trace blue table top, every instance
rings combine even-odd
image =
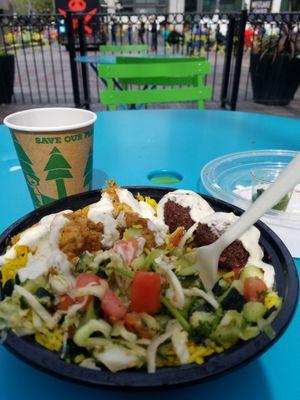
[[[94,188],[101,187],[107,178],[115,178],[120,185],[150,185],[147,175],[153,170],[164,169],[180,173],[184,178],[174,187],[205,191],[199,179],[200,170],[210,160],[228,153],[261,149],[280,149],[300,151],[300,120],[240,112],[184,110],[143,110],[141,111],[120,111],[99,113],[95,128],[94,177]],[[264,355],[242,368],[216,380],[199,385],[167,391],[163,394],[166,399],[173,399],[181,396],[187,399],[204,398],[211,399],[276,400],[300,398],[299,383],[300,358],[296,356],[299,346],[300,315],[298,311],[283,337]],[[99,399],[103,396],[111,400],[120,398],[120,392],[78,386],[77,384],[62,381],[32,368],[10,355],[5,348],[0,347],[0,374],[1,400],[15,400],[21,398],[25,400],[42,396],[44,400],[49,400],[55,398],[65,400]],[[2,184],[1,209],[7,211],[0,214],[0,231],[33,208],[7,127],[0,126],[0,180]],[[154,393],[144,393],[122,393],[122,398],[139,399],[151,399]],[[295,262],[300,269],[300,258]]]
[[[115,64],[116,62],[116,58],[123,57],[132,57],[137,58],[135,57],[144,58],[183,58],[187,57],[179,54],[153,54],[143,53],[136,54],[128,53],[129,54],[122,53],[124,54],[115,55],[107,54],[97,55],[83,56],[79,56],[75,57],[75,62],[94,64],[94,65],[103,64]]]

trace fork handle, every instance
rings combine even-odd
[[[300,154],[294,158],[279,176],[273,184],[257,198],[257,199],[241,216],[226,232],[223,233],[215,243],[220,251],[220,253],[229,245],[238,238],[262,216],[282,199],[290,190],[294,188],[296,184],[300,182]]]

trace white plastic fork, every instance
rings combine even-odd
[[[199,270],[200,277],[204,286],[207,291],[211,291],[217,279],[218,264],[220,256],[224,249],[237,239],[260,218],[264,214],[281,200],[289,191],[293,189],[296,184],[300,182],[300,154],[294,158],[279,176],[275,182],[265,191],[257,199],[241,216],[238,220],[213,243],[209,245],[198,248],[195,268]]]

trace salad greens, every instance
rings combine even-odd
[[[3,341],[8,330],[19,336],[33,335],[38,344],[56,352],[67,362],[77,364],[82,367],[96,369],[104,366],[113,372],[133,368],[147,368],[149,373],[155,372],[157,367],[181,365],[192,362],[201,364],[212,354],[221,352],[241,341],[250,340],[262,332],[274,336],[271,324],[281,307],[281,299],[271,286],[266,284],[264,266],[258,263],[228,270],[220,269],[217,282],[211,294],[205,291],[194,265],[193,236],[186,238],[187,229],[183,229],[170,233],[165,223],[158,216],[156,202],[152,199],[134,198],[122,189],[115,186],[104,190],[100,202],[73,213],[60,213],[25,231],[0,259],[0,265],[3,299],[0,303],[0,330]],[[54,240],[54,221],[61,223]],[[43,227],[43,236],[38,230]]]

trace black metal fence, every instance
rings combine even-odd
[[[236,108],[237,100],[260,100],[252,89],[256,84],[253,80],[255,53],[260,54],[277,46],[284,35],[287,26],[289,38],[295,41],[295,50],[299,51],[298,44],[300,14],[295,13],[283,14],[248,14],[244,11],[239,13],[219,14],[201,14],[193,13],[158,15],[116,14],[112,15],[98,14],[91,16],[87,14],[68,14],[67,19],[60,15],[36,15],[22,16],[4,15],[0,17],[0,49],[6,54],[13,54],[15,61],[15,77],[13,101],[17,103],[32,104],[75,104],[79,106],[99,105],[99,95],[102,85],[91,65],[75,62],[74,57],[80,55],[99,55],[99,44],[147,44],[149,52],[168,54],[197,55],[208,57],[212,66],[212,72],[207,78],[207,83],[212,86],[212,101],[218,102],[223,107]],[[278,105],[283,100],[278,91]]]
[[[210,61],[212,66],[212,73],[207,78],[207,84],[212,85],[212,95],[211,100],[220,100],[223,78],[223,71],[230,77],[229,70],[231,63],[226,68],[224,63],[228,49],[228,28],[230,20],[236,21],[234,35],[239,34],[240,19],[242,14],[238,13],[233,13],[229,15],[170,14],[166,15],[143,15],[139,16],[133,15],[110,15],[98,14],[94,16],[98,30],[94,30],[92,35],[86,34],[86,14],[75,14],[68,13],[66,21],[68,36],[67,41],[70,54],[70,61],[72,65],[72,80],[74,84],[74,100],[76,105],[86,105],[100,101],[101,83],[93,73],[88,75],[86,64],[82,63],[75,68],[74,58],[76,51],[83,55],[89,54],[99,55],[99,45],[104,44],[122,45],[127,44],[148,44],[148,52],[164,54],[198,55],[207,57]],[[223,102],[224,106],[227,104],[231,105],[236,102],[227,89],[226,98]],[[78,90],[80,83],[82,83],[82,89]],[[95,71],[95,65],[90,63]],[[230,101],[226,101],[229,94]],[[76,30],[71,28],[77,26]],[[82,80],[79,79],[82,74]]]
[[[13,100],[15,103],[34,104],[55,104],[73,102],[73,97],[72,89],[68,83],[70,65],[67,61],[64,49],[58,42],[58,33],[60,28],[61,20],[57,15],[21,16],[5,15],[0,17],[0,35],[2,38],[2,51],[7,54],[13,54],[15,62],[15,76]]]

